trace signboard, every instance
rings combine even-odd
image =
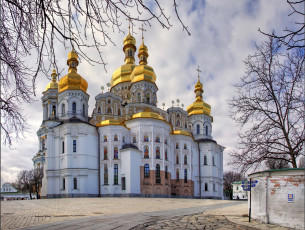
[[[259,182],[256,180],[252,181],[251,182],[249,181],[242,181],[242,186],[244,191],[250,191],[251,189],[251,187],[256,187],[256,184]]]
[[[288,198],[287,202],[294,202],[294,194],[288,194]]]

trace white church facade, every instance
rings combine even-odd
[[[157,107],[157,93],[156,76],[153,68],[147,65],[148,50],[144,43],[143,39],[138,51],[139,65],[135,65],[136,39],[129,33],[124,40],[125,63],[113,72],[110,91],[98,94],[95,98],[96,102],[91,117],[88,113],[88,105],[89,97],[87,93],[88,83],[78,72],[78,54],[73,50],[69,53],[67,63],[69,67],[69,72],[57,82],[57,74],[55,69],[52,74],[52,80],[47,86],[42,98],[43,114],[43,122],[37,133],[39,140],[39,150],[33,159],[35,167],[44,167],[44,175],[41,191],[41,197],[53,198],[60,197],[136,196],[171,197],[193,197],[223,199],[223,154],[224,148],[215,141],[212,136],[212,124],[211,107],[202,99],[203,87],[198,77],[198,81],[195,87],[195,102],[187,107],[186,111],[179,107],[172,107],[166,110]]]

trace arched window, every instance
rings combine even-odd
[[[146,102],[149,103],[150,103],[150,94],[148,92],[146,95]]]
[[[160,159],[160,148],[158,147],[156,147],[156,159]]]
[[[114,159],[118,159],[118,148],[116,147],[114,147]]]
[[[83,113],[83,116],[85,116],[85,105],[83,103],[83,111],[82,109]]]
[[[104,149],[104,160],[108,160],[108,150],[106,146]]]
[[[204,159],[204,165],[207,165],[207,156],[205,154]]]
[[[110,105],[107,109],[107,114],[112,114],[112,111]]]
[[[65,179],[64,177],[62,181],[63,185],[62,183],[63,187],[63,190],[65,190]]]
[[[179,149],[179,145],[180,144],[176,143],[176,149]]]
[[[62,104],[62,109],[61,107],[62,111],[62,116],[66,115],[65,114],[65,104]]]
[[[207,136],[208,134],[208,126],[205,127],[206,133]]]
[[[65,144],[63,140],[62,142],[62,153],[66,152],[65,151]]]
[[[179,169],[176,169],[176,180],[179,180]]]
[[[114,185],[118,185],[118,165],[116,164],[114,164]]]
[[[197,134],[200,134],[200,125],[197,125]]]
[[[45,148],[45,140],[46,139],[42,138],[42,150],[46,149]]]
[[[104,166],[104,184],[107,185],[108,185],[108,166],[106,163]]]
[[[145,164],[144,167],[144,176],[145,178],[149,178],[149,164]]]
[[[149,140],[148,136],[144,136],[144,142],[148,142]]]
[[[185,127],[187,130],[187,123],[185,123]]]
[[[184,172],[184,183],[187,183],[187,169],[185,169]]]
[[[54,104],[52,107],[52,115],[56,116],[56,106]]]
[[[133,143],[136,143],[137,142],[136,137],[133,137]]]
[[[73,140],[73,152],[76,152],[76,140]]]
[[[184,145],[184,148],[186,151],[187,147],[186,142]]]
[[[176,155],[176,164],[179,164],[179,157],[180,156]]]
[[[119,108],[118,110],[118,114],[120,117],[121,113],[121,110]]]
[[[165,139],[164,143],[167,144],[167,139]]]
[[[73,181],[73,188],[76,189],[77,189],[77,178],[74,178]]]
[[[167,149],[165,149],[165,157],[164,155],[165,159],[165,160],[169,160],[168,159]]]
[[[155,140],[155,142],[160,143],[160,137],[158,135]]]
[[[76,103],[74,101],[72,104],[72,114],[76,114]]]
[[[180,127],[180,121],[178,119],[176,122],[176,126]]]
[[[138,103],[141,103],[141,93],[138,93],[137,95],[137,99]]]
[[[148,146],[145,146],[144,149],[144,158],[149,158],[149,150]]]
[[[165,179],[168,179],[168,166],[165,166]]]
[[[104,135],[104,142],[107,142],[107,137],[108,136]]]
[[[109,104],[111,104],[111,100],[109,98],[107,102]]]
[[[118,137],[115,133],[114,137],[114,141],[118,141]]]
[[[205,191],[208,191],[208,183],[205,183]]]
[[[185,155],[184,158],[184,164],[187,165],[187,155]]]
[[[213,166],[215,166],[215,159],[213,155],[212,160]]]
[[[160,166],[158,163],[156,166],[156,183],[159,184],[161,183],[160,174]]]
[[[101,107],[99,105],[98,109],[98,113],[101,113]]]

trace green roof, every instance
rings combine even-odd
[[[269,172],[282,171],[286,171],[301,170],[305,170],[305,168],[287,168],[285,169],[273,169],[262,171],[252,173],[248,174],[249,175],[247,176],[252,175],[265,172]]]

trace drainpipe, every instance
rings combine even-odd
[[[101,162],[100,157],[100,136],[99,131],[97,126],[96,128],[98,135],[98,197],[101,197],[101,193],[100,182],[101,177],[100,174],[100,160]]]
[[[199,194],[201,200],[201,162],[200,158],[201,160],[200,155],[200,148],[199,143],[197,140],[198,146],[198,151],[199,155],[198,153],[199,159]]]

